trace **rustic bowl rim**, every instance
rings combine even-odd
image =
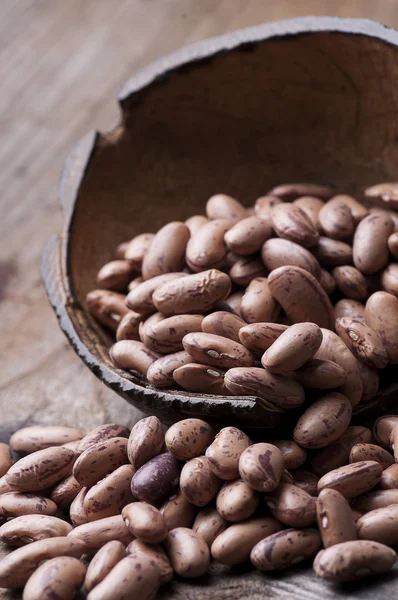
[[[69,232],[72,222],[80,185],[99,139],[103,135],[94,129],[79,141],[67,157],[59,180],[58,199],[65,216],[63,232],[50,238],[43,252],[42,275],[49,300],[57,316],[62,330],[81,359],[102,382],[139,408],[147,412],[167,410],[167,405],[179,413],[197,414],[198,409],[204,415],[220,415],[227,408],[232,409],[237,416],[250,416],[256,418],[256,413],[259,409],[255,396],[238,397],[219,396],[220,400],[216,405],[207,399],[214,397],[203,394],[196,395],[178,390],[160,390],[143,386],[126,372],[109,367],[94,356],[79,337],[68,311],[77,308],[77,302],[69,284]],[[341,33],[349,35],[359,35],[380,40],[389,45],[398,47],[398,31],[370,19],[345,18],[324,16],[306,16],[260,24],[202,40],[181,48],[139,69],[123,86],[117,98],[121,113],[120,120],[114,131],[120,127],[127,102],[131,96],[148,87],[161,78],[167,78],[184,66],[195,67],[198,62],[214,58],[218,55],[276,38],[290,37],[314,33]],[[156,407],[153,401],[157,397]]]

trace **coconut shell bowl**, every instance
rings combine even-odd
[[[187,417],[201,417],[217,425],[236,424],[246,429],[275,427],[291,418],[261,409],[255,397],[213,396],[150,387],[138,374],[114,368],[108,356],[113,339],[88,311],[84,301],[87,293],[96,287],[96,276],[101,266],[114,258],[115,246],[141,232],[156,231],[170,220],[182,221],[194,214],[203,213],[206,200],[217,191],[227,193],[248,206],[274,186],[283,182],[308,181],[326,185],[360,199],[366,187],[382,181],[398,180],[398,33],[372,21],[321,17],[309,17],[255,26],[201,42],[156,61],[133,76],[124,87],[118,99],[121,115],[119,125],[110,133],[89,132],[67,158],[60,184],[59,197],[64,214],[63,231],[49,240],[44,252],[42,270],[47,293],[62,329],[77,354],[99,379],[137,408],[168,423]],[[398,396],[397,378],[390,373],[383,382],[379,395],[358,418],[374,417],[374,410],[388,412]]]

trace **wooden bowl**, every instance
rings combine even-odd
[[[201,416],[216,424],[235,423],[244,427],[275,427],[281,415],[260,409],[254,397],[215,397],[173,390],[154,390],[138,377],[114,368],[107,357],[111,339],[87,311],[84,300],[87,292],[96,287],[95,277],[100,267],[112,258],[116,245],[140,232],[155,231],[169,220],[182,220],[203,210],[207,198],[215,192],[227,192],[247,205],[278,183],[298,180],[322,183],[360,198],[364,187],[385,180],[398,179],[398,33],[372,21],[321,17],[309,17],[261,25],[207,40],[179,51],[146,67],[126,83],[119,97],[121,113],[120,125],[106,135],[91,131],[69,156],[60,182],[60,201],[66,217],[62,234],[52,237],[45,248],[42,269],[48,297],[72,346],[89,368],[108,386],[143,411],[170,422],[189,416]],[[391,386],[382,392],[388,402],[394,397]]]

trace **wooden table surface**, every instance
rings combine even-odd
[[[104,422],[114,421],[132,425],[139,416],[138,412],[98,382],[69,347],[48,304],[40,277],[40,257],[45,241],[61,227],[61,216],[57,201],[57,181],[66,156],[77,140],[90,129],[109,130],[117,123],[119,113],[115,98],[121,86],[137,68],[179,47],[204,38],[258,23],[301,15],[331,15],[371,18],[398,28],[398,9],[396,0],[227,0],[45,0],[1,0],[0,7],[0,178],[1,182],[0,219],[0,326],[2,345],[2,368],[0,374],[0,431],[5,439],[8,432],[27,422],[47,424],[58,423],[88,428]],[[198,582],[172,584],[160,596],[169,599],[202,599],[319,598],[369,598],[380,595],[388,599],[396,596],[397,581],[393,576],[381,585],[374,582],[337,591],[298,569],[280,578],[266,577],[260,574],[246,575],[247,567],[217,577],[217,590],[211,587],[214,577]],[[17,598],[21,595],[4,592],[3,598]]]

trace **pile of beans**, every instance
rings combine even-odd
[[[23,600],[71,600],[81,588],[90,600],[153,599],[161,585],[171,580],[175,574],[184,578],[196,578],[207,572],[212,560],[230,566],[250,561],[263,572],[279,571],[311,558],[317,575],[332,582],[350,581],[391,570],[398,556],[390,546],[398,546],[398,416],[380,416],[372,430],[359,426],[350,426],[336,439],[332,434],[316,452],[318,432],[301,424],[294,440],[290,439],[253,443],[243,431],[229,426],[216,433],[209,424],[199,419],[185,419],[171,426],[165,433],[157,417],[142,418],[131,430],[119,424],[105,424],[85,434],[75,428],[31,426],[15,432],[8,444],[0,445],[0,541],[17,548],[0,561],[0,588],[24,588]],[[12,465],[10,447],[24,456]],[[303,431],[307,443],[301,444]]]
[[[116,335],[116,343],[110,348],[110,359],[117,368],[136,372],[151,385],[158,388],[180,387],[187,391],[218,395],[256,396],[258,403],[268,411],[281,412],[303,405],[307,390],[336,390],[320,400],[321,405],[331,402],[345,405],[339,426],[348,425],[351,408],[376,396],[379,385],[379,372],[389,364],[398,364],[398,215],[398,184],[381,184],[365,190],[366,199],[382,205],[368,209],[349,195],[333,195],[329,188],[312,184],[285,184],[273,189],[248,209],[231,197],[221,194],[211,197],[206,204],[206,216],[196,215],[183,222],[170,222],[155,234],[143,233],[116,248],[116,259],[103,266],[97,277],[99,288],[87,294],[86,304],[93,316]],[[302,429],[300,440],[306,435]]]

